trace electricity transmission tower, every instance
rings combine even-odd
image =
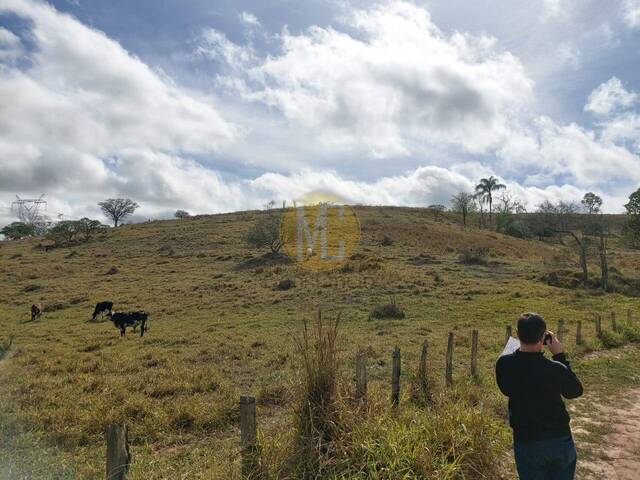
[[[41,212],[42,210],[46,210],[47,204],[46,200],[44,200],[44,193],[38,198],[24,199],[16,195],[16,199],[12,204],[12,209],[16,214],[20,221],[27,224],[35,225],[44,223],[45,219]]]

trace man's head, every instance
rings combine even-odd
[[[535,313],[524,313],[519,319],[517,325],[517,330],[518,336],[522,344],[529,345],[535,345],[542,342],[547,329],[546,323],[542,317]]]

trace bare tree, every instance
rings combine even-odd
[[[471,193],[464,192],[460,192],[452,197],[451,202],[453,211],[461,214],[463,221],[463,226],[466,226],[467,220],[468,215],[476,210],[477,206],[476,207],[475,195]]]
[[[117,227],[120,221],[133,213],[139,206],[137,203],[129,199],[109,199],[98,203],[103,213],[114,222],[114,227]]]

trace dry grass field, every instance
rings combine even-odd
[[[340,315],[338,357],[340,434],[321,478],[377,478],[492,479],[513,477],[499,462],[509,446],[510,432],[505,422],[506,403],[496,389],[492,367],[504,344],[505,327],[524,311],[538,311],[555,327],[560,318],[567,323],[566,344],[589,388],[608,398],[629,384],[638,384],[636,349],[630,348],[605,362],[581,356],[634,339],[630,325],[625,336],[607,334],[605,344],[594,336],[593,314],[615,311],[622,325],[628,308],[640,319],[640,298],[548,286],[541,277],[577,261],[569,246],[513,238],[473,227],[462,229],[455,217],[436,218],[424,209],[356,207],[362,231],[360,247],[344,268],[326,273],[302,269],[292,263],[265,261],[261,252],[247,248],[241,239],[261,212],[246,212],[121,226],[86,244],[44,251],[40,239],[0,243],[0,345],[4,360],[0,361],[0,478],[102,478],[104,474],[104,427],[112,421],[126,422],[130,429],[133,479],[200,478],[240,479],[238,416],[239,394],[256,396],[263,474],[270,478],[296,478],[295,413],[300,390],[300,360],[294,346],[305,319],[311,322],[318,307],[328,319]],[[144,309],[151,313],[144,338],[130,331],[122,339],[110,321],[89,322],[94,304],[103,300],[113,300],[116,310]],[[354,354],[361,348],[368,352],[371,399],[366,413],[351,405]],[[434,401],[427,406],[416,396],[414,379],[423,340],[430,341],[429,366]],[[403,366],[400,408],[394,413],[389,406],[391,354],[395,345],[401,348]],[[621,247],[613,239],[610,265],[631,276],[640,270],[640,254]],[[447,332],[455,333],[454,384],[449,390],[443,382]],[[476,383],[469,378],[471,330],[480,331],[480,380]],[[404,319],[369,319],[370,311],[392,299],[405,311]],[[489,259],[485,265],[465,265],[458,260],[460,249],[487,247]],[[577,348],[573,341],[577,320],[583,320],[585,344]],[[44,305],[44,315],[31,323],[29,311],[32,302]],[[295,285],[286,291],[275,288],[282,279],[292,279]],[[385,233],[393,239],[392,245],[382,245]]]

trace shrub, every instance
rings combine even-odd
[[[247,245],[253,248],[263,248],[268,247],[274,254],[279,252],[283,245],[283,240],[280,228],[281,216],[272,211],[269,211],[255,223],[245,235],[245,241]]]
[[[384,234],[382,239],[381,244],[383,246],[392,246],[394,242],[393,238],[388,235],[389,234]]]
[[[625,345],[625,339],[623,335],[619,333],[610,331],[603,330],[600,336],[600,340],[605,348],[616,348]]]
[[[274,288],[274,290],[283,291],[289,290],[295,286],[295,282],[292,280],[288,278],[284,279],[282,279]]]
[[[404,311],[398,306],[394,298],[392,298],[389,303],[382,305],[376,307],[370,312],[369,319],[404,319],[405,315]]]
[[[459,261],[464,264],[471,265],[487,265],[488,247],[466,247],[461,250],[459,257]]]

